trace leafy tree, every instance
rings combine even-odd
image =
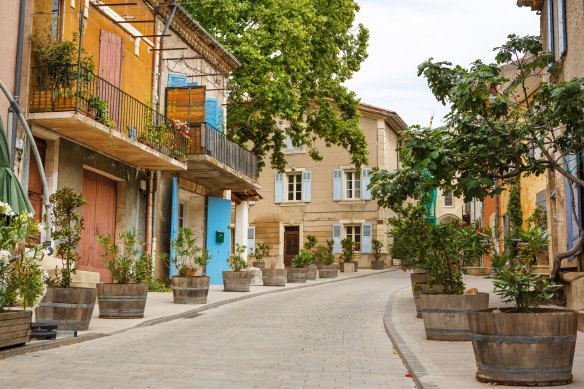
[[[286,133],[290,136],[295,145],[306,145],[312,158],[318,161],[322,158],[315,146],[317,138],[325,139],[327,145],[340,145],[348,150],[355,165],[360,166],[367,162],[366,140],[359,126],[358,98],[344,86],[367,56],[366,50],[369,33],[363,25],[353,26],[355,13],[360,9],[355,0],[324,1],[320,0],[295,0],[285,1],[263,0],[180,0],[182,5],[241,62],[242,66],[233,72],[230,82],[231,89],[228,101],[228,134],[236,141],[242,144],[253,142],[252,150],[260,159],[260,168],[265,165],[265,156],[270,155],[271,165],[282,172],[286,165],[284,153]]]
[[[549,72],[552,82],[558,70],[551,53],[544,52],[538,37],[531,36],[521,37],[510,35],[507,43],[497,49],[496,63],[486,64],[479,60],[472,63],[468,69],[446,62],[434,62],[432,58],[419,66],[418,73],[426,78],[433,93],[440,102],[452,106],[444,127],[435,129],[410,128],[405,134],[400,151],[402,169],[393,172],[377,171],[372,178],[373,192],[380,204],[394,208],[400,206],[407,198],[423,191],[438,187],[457,196],[463,196],[466,202],[476,198],[482,200],[488,195],[502,192],[507,188],[494,184],[499,181],[530,174],[540,175],[548,171],[552,175],[562,175],[572,184],[584,186],[584,180],[576,174],[584,145],[584,78],[555,83],[545,81]],[[572,250],[556,254],[552,273],[553,279],[557,278],[561,260],[575,254],[584,242],[584,230],[576,219],[581,238]],[[502,70],[503,64],[513,70],[510,77],[506,77]],[[532,85],[542,81],[536,91]],[[573,203],[572,212],[575,216],[575,208]]]

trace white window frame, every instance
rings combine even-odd
[[[445,194],[444,195],[444,207],[451,208],[454,206],[454,200],[452,192],[449,193]],[[447,204],[447,199],[449,198],[450,200],[450,204]]]
[[[352,241],[359,244],[359,249],[354,251],[356,251],[360,252],[361,250],[362,238],[362,224],[347,224],[343,225],[343,230],[344,238],[351,238]],[[354,239],[358,236],[358,240]],[[358,233],[356,230],[358,227]],[[348,232],[350,228],[351,232]]]
[[[178,219],[178,224],[179,228],[182,227],[186,227],[186,213],[187,215],[186,208],[186,204],[183,202],[179,202]]]
[[[285,175],[284,202],[290,203],[291,202],[302,202],[302,172],[297,172],[293,173],[286,173]],[[290,185],[289,181],[291,176],[295,176],[295,180],[293,188],[294,198],[289,200],[290,190]],[[298,184],[300,185],[298,188]]]
[[[343,198],[347,200],[360,200],[362,197],[361,179],[361,175],[355,170],[349,170],[347,171],[343,171]],[[351,189],[348,188],[350,182],[354,183]],[[349,179],[349,175],[351,175],[353,179]],[[348,195],[350,190],[350,196]],[[358,186],[358,189],[355,187]]]
[[[286,151],[299,152],[303,151],[303,145],[301,142],[298,146],[294,146],[290,136],[288,133],[286,136],[285,145],[286,143]]]

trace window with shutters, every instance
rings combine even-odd
[[[288,202],[301,201],[302,199],[302,174],[286,174],[286,199]]]
[[[346,238],[350,238],[353,242],[355,242],[356,251],[360,251],[361,245],[361,234],[362,232],[361,225],[346,225],[345,228],[345,236]]]
[[[565,0],[546,0],[545,6],[547,30],[546,28],[547,49],[549,52],[553,52],[556,60],[561,59],[567,51],[567,41],[566,8]]]
[[[449,193],[444,195],[444,206],[447,207],[452,207],[453,205],[453,197],[452,193]]]
[[[301,151],[303,150],[303,146],[302,143],[301,143],[297,145],[293,144],[293,142],[290,136],[291,135],[286,135],[285,142],[286,147],[286,151]]]
[[[345,173],[345,199],[361,199],[361,178],[357,171],[349,171]]]
[[[50,28],[51,38],[54,40],[59,40],[61,35],[61,14],[62,0],[52,0],[51,19],[50,24]]]

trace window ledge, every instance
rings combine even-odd
[[[337,202],[340,204],[365,204],[366,202],[366,200],[360,200],[356,199],[354,200],[345,200]]]
[[[280,203],[280,206],[283,207],[288,207],[301,206],[305,206],[306,204],[307,203],[299,202],[292,202],[288,203]]]
[[[302,154],[307,153],[303,150],[284,150],[283,153],[284,154],[286,155],[291,154]]]

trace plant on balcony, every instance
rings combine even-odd
[[[90,111],[94,113],[94,116],[97,121],[103,124],[108,127],[110,134],[110,138],[113,134],[113,129],[116,125],[116,123],[112,121],[109,112],[108,105],[108,101],[102,100],[98,97],[94,96],[90,96],[92,97],[86,98],[87,106]]]

